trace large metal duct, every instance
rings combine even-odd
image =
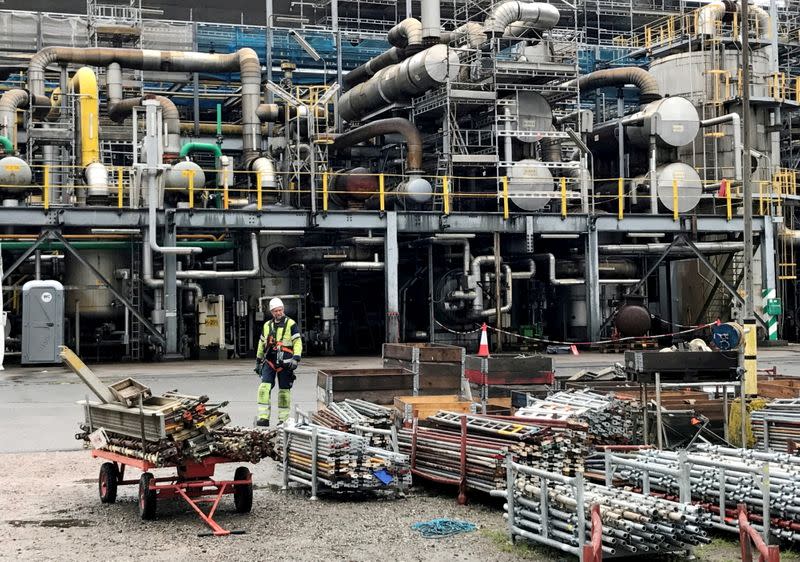
[[[346,74],[341,81],[346,91],[374,76],[378,71],[391,65],[396,64],[408,58],[407,50],[396,47],[393,47],[380,55],[369,60],[365,63]]]
[[[721,23],[726,16],[735,13],[741,14],[742,9],[742,5],[741,1],[724,0],[718,0],[705,5],[699,9],[696,22],[696,30],[698,34],[709,36],[715,36],[719,34],[721,30]],[[756,18],[758,27],[758,36],[762,38],[767,37],[770,32],[770,18],[769,13],[760,6],[750,2],[748,5],[748,12]]]
[[[422,161],[423,157],[422,146],[422,137],[418,130],[409,120],[402,118],[388,118],[372,122],[337,136],[333,144],[334,149],[341,149],[351,147],[357,144],[378,136],[390,134],[399,134],[403,136],[406,142],[407,149],[406,172],[410,174],[422,172]]]
[[[233,53],[225,54],[210,54],[195,52],[169,51],[111,48],[93,48],[47,47],[37,53],[32,57],[28,67],[28,84],[31,95],[43,97],[45,89],[45,71],[48,65],[56,63],[63,65],[71,63],[105,67],[117,62],[121,67],[140,70],[172,71],[181,72],[239,72],[241,76],[242,91],[243,159],[248,162],[257,157],[261,146],[261,125],[256,113],[260,98],[261,72],[258,56],[253,49],[243,48]]]
[[[502,35],[513,22],[524,21],[529,27],[538,31],[547,31],[556,26],[560,18],[560,14],[557,8],[549,4],[534,2],[526,2],[518,0],[507,0],[495,6],[484,22],[484,31],[489,34]]]
[[[418,52],[422,49],[422,43],[423,35],[421,22],[414,18],[406,18],[394,26],[387,34],[387,40],[393,46],[402,49],[408,49],[410,54]]]
[[[478,48],[488,41],[488,37],[484,30],[483,26],[477,22],[468,22],[449,32],[442,32],[440,39],[443,44],[448,44],[453,43],[456,47],[466,40],[466,44],[473,48]]]
[[[181,148],[180,133],[181,129],[179,112],[175,104],[169,98],[158,95],[149,95],[145,98],[141,97],[122,99],[122,77],[121,68],[118,63],[113,63],[108,66],[107,73],[108,114],[113,121],[120,123],[132,115],[133,108],[141,106],[144,99],[155,99],[162,108],[162,119],[165,125],[167,133],[167,140],[164,149],[165,156],[176,158]]]
[[[577,86],[581,92],[590,91],[606,87],[622,87],[628,84],[634,84],[640,91],[640,103],[645,104],[662,98],[657,81],[649,72],[638,67],[622,67],[595,71],[562,85],[567,86]]]
[[[418,95],[446,81],[448,76],[456,76],[459,60],[456,52],[449,50],[447,46],[439,44],[429,48],[397,64],[382,69],[367,81],[358,85],[341,96],[339,102],[340,116],[346,121],[354,121],[386,105]]]

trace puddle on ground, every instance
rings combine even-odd
[[[65,529],[65,528],[82,527],[89,527],[94,525],[94,523],[85,519],[77,519],[67,518],[65,519],[28,520],[8,520],[5,522],[14,527],[23,527],[34,526]]]

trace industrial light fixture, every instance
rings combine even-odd
[[[294,30],[290,30],[289,34],[300,46],[315,62],[320,61],[322,57],[305,39]]]
[[[580,234],[578,233],[541,233],[540,237],[544,239],[575,239],[579,238]]]

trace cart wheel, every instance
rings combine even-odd
[[[234,485],[234,501],[237,513],[250,513],[253,501],[253,488],[252,481],[248,484],[240,484]],[[251,478],[251,473],[247,467],[241,466],[235,470],[234,480],[247,480]]]
[[[101,503],[115,503],[117,495],[119,472],[115,464],[111,462],[105,462],[101,467],[98,480],[99,492]]]
[[[141,520],[150,520],[155,518],[156,511],[157,491],[150,489],[150,485],[154,478],[152,473],[146,472],[141,475],[139,485],[139,512]]]

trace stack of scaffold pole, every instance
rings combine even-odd
[[[641,436],[637,420],[637,409],[631,407],[629,402],[617,399],[612,396],[581,389],[558,392],[542,400],[528,395],[527,405],[517,410],[515,417],[528,419],[534,423],[572,422],[585,424],[592,444],[623,444],[638,443]]]
[[[309,415],[311,421],[315,424],[339,431],[355,433],[368,438],[370,445],[379,448],[390,448],[393,442],[391,438],[394,425],[392,409],[366,401],[358,399],[347,399],[340,402],[334,402]]]
[[[800,399],[776,399],[767,403],[764,409],[756,410],[751,413],[752,429],[757,441],[756,448],[761,450],[779,452],[785,452],[797,454],[800,450]]]
[[[288,487],[290,481],[312,487],[312,498],[321,492],[354,492],[395,491],[404,489],[410,485],[410,473],[407,456],[394,451],[371,446],[368,437],[340,431],[312,423],[291,420],[279,426],[276,442],[276,456],[279,460],[284,474],[284,484]]]
[[[793,542],[800,542],[800,457],[788,454],[726,448],[702,444],[687,452],[674,452],[650,450],[628,455],[607,453],[606,462],[607,480],[618,479],[647,493],[660,494],[665,497],[677,497],[703,507],[711,513],[714,528],[737,533],[737,504],[745,504],[754,528],[765,536]]]
[[[516,463],[508,459],[507,488],[491,494],[506,498],[505,515],[512,537],[521,537],[580,556],[591,535],[596,534],[600,538],[598,547],[608,556],[650,556],[654,554],[685,553],[698,544],[707,543],[708,514],[699,507],[691,505],[585,482],[581,474],[571,478]],[[599,511],[599,517],[592,518],[592,510]]]
[[[399,449],[411,457],[412,474],[436,482],[459,486],[459,502],[465,502],[467,488],[488,492],[505,487],[505,459],[509,454],[523,464],[546,468],[560,474],[573,475],[583,470],[583,460],[588,449],[585,429],[564,426],[547,427],[516,419],[441,411],[426,419],[426,427],[415,421],[412,427],[398,430]]]

